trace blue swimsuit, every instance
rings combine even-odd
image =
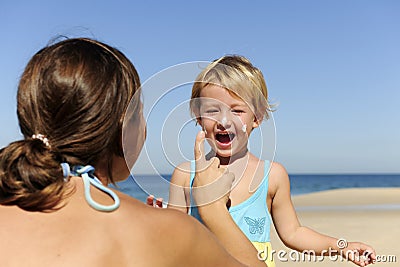
[[[268,170],[270,165],[269,161],[264,161],[264,176],[263,180],[255,192],[247,199],[238,205],[230,207],[229,211],[234,221],[253,244],[259,252],[259,257],[264,259],[268,266],[275,266],[272,257],[272,250],[270,242],[270,228],[272,221],[266,202],[268,190]],[[188,213],[200,221],[201,219],[197,209],[192,198],[191,196],[191,206]],[[190,188],[192,188],[195,174],[195,162],[192,160],[191,166]]]
[[[95,169],[91,165],[81,166],[73,166],[72,169],[68,163],[64,162],[60,164],[63,171],[64,181],[68,183],[70,176],[77,176],[82,178],[84,186],[84,190],[85,198],[89,205],[93,208],[99,211],[111,212],[119,208],[120,202],[118,195],[109,188],[103,185],[101,182],[94,174]],[[114,204],[106,206],[96,202],[91,195],[91,185],[102,191],[110,196],[114,200]]]

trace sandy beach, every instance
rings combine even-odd
[[[339,238],[343,238],[349,241],[361,241],[374,247],[381,260],[372,266],[400,266],[400,188],[367,188],[363,189],[342,189],[319,192],[292,197],[301,224],[320,232],[329,235]],[[297,257],[290,249],[286,248],[278,238],[274,229],[272,229],[271,236],[271,240],[274,250],[278,252],[281,250],[286,251],[286,256],[283,251],[280,259],[275,255],[276,266],[357,266],[352,263],[344,260],[326,257],[321,261],[320,256],[315,260],[310,261],[306,258],[303,262],[300,256],[300,261],[293,260]]]

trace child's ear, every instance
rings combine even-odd
[[[261,121],[256,118],[255,118],[253,122],[252,128],[254,129],[255,128],[259,127],[259,126],[261,123]]]
[[[194,107],[193,114],[196,119],[196,127],[199,124],[201,127],[201,116],[199,108],[200,107],[196,107],[195,109]]]
[[[202,124],[201,117],[197,117],[196,120],[196,126],[197,124],[201,126],[202,126]]]
[[[259,127],[262,122],[263,118],[263,116],[259,117],[260,116],[254,116],[253,124],[252,127],[253,129]]]

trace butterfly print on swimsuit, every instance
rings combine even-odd
[[[244,217],[244,218],[246,222],[249,226],[249,230],[251,234],[255,234],[258,232],[259,234],[263,234],[264,230],[265,220],[266,219],[265,217],[259,218],[255,218],[253,219],[249,217]]]

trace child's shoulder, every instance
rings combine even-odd
[[[193,172],[194,170],[191,170],[191,168],[192,163],[189,161],[185,162],[184,162],[175,167],[174,171],[171,178],[171,182],[178,185],[183,185],[188,183],[190,179],[191,173],[191,171]]]
[[[277,162],[272,162],[270,166],[269,175],[269,190],[272,195],[274,195],[279,189],[283,189],[289,187],[290,189],[290,183],[287,171],[283,165]]]
[[[176,166],[174,170],[174,174],[176,173],[178,174],[187,176],[188,174],[190,177],[190,173],[194,171],[193,169],[192,171],[192,165],[193,165],[192,161],[189,161],[181,163],[180,164]]]
[[[271,162],[270,167],[270,175],[277,176],[287,176],[287,172],[285,168],[281,163],[275,162]]]

